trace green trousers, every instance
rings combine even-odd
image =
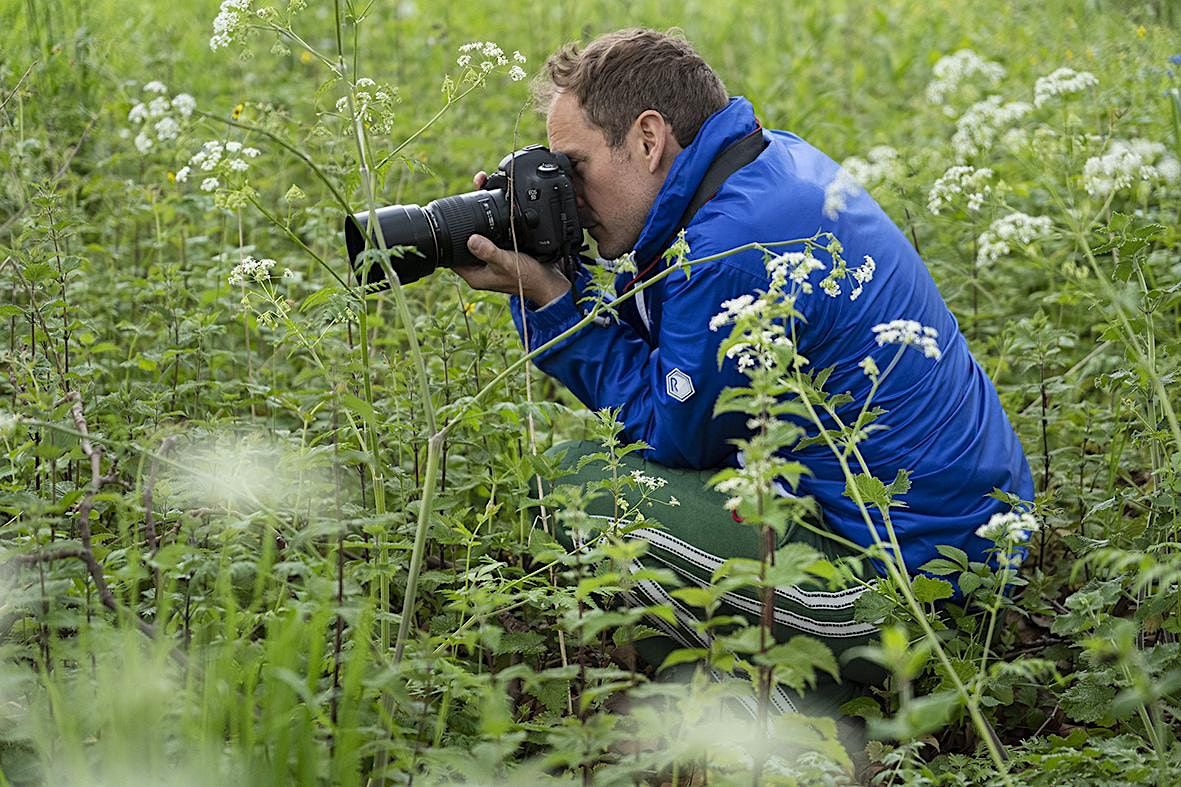
[[[643,510],[659,519],[661,528],[635,528],[624,537],[642,539],[650,544],[642,563],[672,570],[685,585],[707,585],[714,570],[729,558],[760,559],[760,537],[755,528],[739,523],[724,506],[725,497],[706,485],[714,472],[672,469],[644,461],[633,453],[623,458],[620,473],[640,472],[667,481],[657,494],[658,499],[677,498],[680,506]],[[779,642],[804,633],[825,643],[839,659],[842,653],[878,637],[876,626],[855,621],[852,607],[865,588],[861,585],[837,591],[798,587],[780,587],[775,591],[773,632]],[[781,686],[772,698],[778,710],[840,718],[839,706],[884,679],[879,668],[860,659],[844,661],[840,683],[824,676],[816,687],[802,695]],[[644,660],[658,666],[672,649],[707,646],[705,636],[695,626],[695,611],[680,603],[656,582],[638,582],[639,604],[670,604],[676,616],[677,626],[654,618],[649,621],[666,635],[637,642],[635,646]],[[580,457],[604,449],[589,441],[557,445],[550,453],[566,451],[563,464],[572,474],[561,477],[557,483],[577,485],[604,479],[605,469],[593,460],[580,470],[574,471]],[[779,544],[802,541],[832,560],[846,556],[852,551],[825,536],[797,526]],[[753,589],[725,594],[719,615],[743,615],[757,623],[763,606]],[[585,512],[608,527],[615,512],[615,501],[601,498]],[[559,540],[569,549],[581,548],[584,534],[557,533]],[[640,504],[639,490],[624,493],[630,505]]]

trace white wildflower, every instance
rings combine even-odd
[[[938,346],[937,340],[938,334],[935,328],[921,325],[918,321],[903,319],[875,325],[872,329],[878,345],[895,344],[907,346],[913,346],[922,351],[924,355],[937,361],[941,358],[941,351]]]
[[[858,365],[866,376],[872,378],[879,376],[880,372],[873,358],[867,355]]]
[[[7,438],[13,436],[22,419],[18,414],[5,411],[0,411],[0,438]]]
[[[248,255],[232,270],[228,277],[229,284],[240,285],[245,283],[248,278],[257,281],[263,281],[269,278],[272,269],[278,263],[273,259],[267,258],[259,259]]]
[[[231,171],[238,172],[244,172],[249,169],[249,165],[245,160],[236,158],[229,161],[228,166]]]
[[[251,158],[255,158],[259,156],[260,152],[257,148],[251,147],[244,147],[241,152],[245,156]]]
[[[651,492],[655,491],[663,487],[667,484],[667,480],[659,477],[648,476],[639,470],[634,470],[630,475],[635,482],[646,491]]]
[[[492,62],[485,60],[480,63],[480,67],[481,71],[486,72],[491,71],[494,66]]]
[[[978,537],[990,540],[999,545],[1009,545],[1027,541],[1032,533],[1037,532],[1040,528],[1040,522],[1030,513],[1007,512],[994,514],[986,524],[980,526],[975,532]]]
[[[821,282],[821,288],[824,293],[830,297],[835,298],[841,294],[841,289],[839,283],[836,279],[830,277]]]
[[[376,85],[376,83],[373,79],[365,77],[358,78],[355,83],[355,86],[359,88],[366,87],[372,87]]]
[[[855,156],[844,159],[837,174],[826,188],[823,212],[831,220],[835,220],[847,207],[847,198],[858,195],[861,191],[879,184],[893,182],[902,176],[902,167],[897,151],[890,146],[875,146],[868,151],[865,158]]]
[[[191,168],[188,166],[184,166],[177,171],[175,177],[177,182],[185,182],[191,173]]]
[[[978,238],[977,264],[983,267],[988,266],[1010,253],[1015,245],[1027,246],[1038,239],[1047,236],[1052,228],[1052,220],[1047,217],[1033,217],[1020,212],[1014,212],[994,221]]]
[[[1151,184],[1176,182],[1181,174],[1181,165],[1176,158],[1170,155],[1163,144],[1143,139],[1121,140],[1112,141],[1103,155],[1089,158],[1083,166],[1083,183],[1087,192],[1093,196],[1102,199],[1115,192],[1126,189],[1138,181]]]
[[[152,139],[142,132],[141,132],[136,135],[134,142],[135,146],[140,153],[146,153],[153,147],[153,143]]]
[[[876,263],[874,259],[868,255],[864,255],[862,266],[852,269],[850,272],[857,284],[850,294],[850,300],[854,301],[858,299],[862,293],[864,285],[872,280],[876,269]]]
[[[180,127],[176,120],[170,117],[165,117],[155,123],[154,129],[158,140],[163,141],[174,139],[179,135]]]
[[[809,278],[812,272],[825,268],[824,264],[817,259],[809,252],[788,252],[777,256],[769,258],[766,262],[766,266],[772,288],[781,292],[787,286],[789,281],[796,286],[805,294],[809,294],[814,290]]]
[[[956,122],[956,130],[950,142],[959,162],[989,149],[1000,133],[1034,109],[1030,104],[1023,102],[1003,103],[1001,96],[992,96],[971,106]]]
[[[472,56],[468,54],[463,54],[458,57],[456,61],[457,65],[461,68],[465,68],[469,66],[472,60]]]
[[[337,100],[335,107],[338,113],[345,114],[348,110],[348,104],[349,102],[348,97],[342,97]]]
[[[515,65],[509,70],[508,75],[513,82],[523,80],[526,76],[526,72],[519,66]]]
[[[147,111],[148,117],[153,119],[166,116],[171,108],[171,104],[169,100],[161,96],[158,96],[150,100],[147,106]]]
[[[512,56],[513,61],[517,63],[522,64],[526,63],[527,61],[526,57],[519,51],[514,50]]]
[[[172,108],[176,109],[183,118],[189,118],[196,107],[196,101],[192,96],[186,93],[182,93],[173,97],[171,104]]]
[[[979,75],[991,85],[995,85],[1005,76],[1005,69],[998,63],[986,60],[970,49],[965,49],[944,57],[935,63],[933,70],[934,79],[927,85],[926,96],[929,102],[935,104],[944,104],[958,89],[965,80]],[[955,111],[944,108],[948,112]]]
[[[212,50],[228,47],[249,22],[250,0],[223,0],[220,6],[219,11],[212,24],[213,32],[209,44]]]
[[[681,505],[679,500],[674,496],[670,496],[667,504],[671,507],[678,507]]]
[[[711,331],[715,331],[745,315],[753,313],[756,299],[753,294],[744,294],[737,298],[724,301],[721,305],[722,311],[717,314],[710,320],[709,327]]]
[[[1098,80],[1091,72],[1076,72],[1069,68],[1064,67],[1056,70],[1047,76],[1037,79],[1035,86],[1035,92],[1034,105],[1039,108],[1054,97],[1077,93],[1098,85]]]
[[[242,147],[241,143],[236,141],[229,141],[224,144],[224,148],[226,152],[234,153],[240,151]]]
[[[211,192],[217,189],[220,185],[219,180],[215,177],[209,177],[204,179],[200,185],[201,191]]]
[[[148,119],[148,113],[146,105],[142,102],[137,104],[129,111],[128,120],[133,123],[140,124]]]
[[[727,499],[723,505],[726,510],[733,512],[737,511],[742,502],[742,498],[737,496]]]
[[[964,165],[957,165],[949,168],[938,178],[928,194],[928,208],[932,214],[938,215],[945,209],[952,208],[964,198],[968,212],[978,211],[987,197],[991,194],[991,186],[987,182],[994,172],[988,168],[976,168]]]
[[[163,94],[167,93],[167,87],[160,81],[153,80],[147,83],[143,86],[143,90],[148,93]]]

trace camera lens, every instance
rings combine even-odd
[[[390,259],[391,266],[403,284],[419,279],[431,273],[437,266],[439,256],[435,230],[431,218],[420,205],[394,205],[377,209],[376,217],[387,248],[403,246],[401,256],[393,255]],[[385,280],[385,272],[375,259],[359,261],[358,257],[365,248],[364,230],[368,227],[368,211],[357,213],[345,218],[345,234],[350,263],[359,280],[363,279],[363,284],[376,284]],[[379,248],[375,240],[371,237],[371,248]],[[369,264],[368,271],[361,271],[365,264]]]
[[[450,267],[483,264],[469,253],[465,244],[472,234],[482,234],[498,244],[509,236],[509,209],[503,190],[496,189],[465,193],[436,200],[423,207],[416,205],[397,205],[380,208],[375,212],[386,248],[403,247],[401,255],[391,255],[390,263],[401,283],[406,284],[428,275],[438,266]],[[360,280],[358,257],[365,247],[365,231],[368,226],[368,212],[361,212],[345,219],[346,243],[351,263]],[[372,263],[364,276],[364,284],[375,284],[384,281],[385,273],[379,265]],[[370,237],[371,246],[376,247],[376,242]]]

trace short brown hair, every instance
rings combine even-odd
[[[609,145],[618,149],[637,116],[650,109],[660,112],[670,124],[678,143],[684,148],[690,144],[707,118],[728,104],[728,95],[720,78],[681,35],[637,28],[618,31],[601,36],[582,48],[575,43],[566,44],[551,56],[533,84],[534,97],[540,110],[545,112],[556,93],[569,92],[577,99],[589,121],[602,130]]]

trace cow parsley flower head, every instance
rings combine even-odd
[[[183,118],[189,118],[196,107],[196,101],[192,96],[186,93],[182,93],[173,97],[171,103],[172,108],[176,109]]]
[[[867,377],[874,378],[878,377],[880,372],[873,358],[867,355],[858,365],[859,367]]]
[[[128,122],[139,129],[134,139],[135,148],[142,154],[146,154],[155,147],[156,143],[170,142],[179,138],[183,130],[182,122],[190,117],[196,106],[195,100],[187,94],[179,94],[170,100],[167,96],[167,88],[161,81],[153,80],[143,86],[143,92],[153,97],[135,104],[128,113]]]
[[[970,157],[989,149],[1004,130],[1033,110],[1033,106],[1025,102],[1016,102],[1004,103],[1000,96],[992,96],[971,106],[956,122],[956,130],[951,141],[952,147],[959,161],[964,161]]]
[[[1159,184],[1176,182],[1181,176],[1181,163],[1171,155],[1163,144],[1143,139],[1122,140],[1118,139],[1112,141],[1103,155],[1089,158],[1083,166],[1083,183],[1087,193],[1102,200],[1112,193],[1127,189],[1135,183]]]
[[[906,346],[912,346],[923,352],[924,355],[937,361],[941,359],[941,351],[937,342],[938,334],[935,328],[923,325],[916,321],[905,319],[899,319],[876,325],[872,329],[878,345],[895,344]]]
[[[1062,67],[1056,70],[1047,76],[1039,78],[1035,84],[1035,92],[1034,105],[1039,108],[1055,97],[1077,93],[1098,85],[1098,79],[1090,72],[1077,72],[1069,68]]]
[[[1014,212],[994,221],[977,239],[977,264],[982,267],[987,267],[1008,254],[1017,246],[1027,246],[1036,240],[1047,236],[1052,228],[1052,220],[1047,217],[1033,217],[1020,212]]]
[[[271,271],[277,263],[274,259],[266,258],[259,259],[248,255],[232,270],[228,277],[228,282],[232,285],[242,285],[249,279],[261,282],[270,278]]]
[[[864,158],[853,156],[844,160],[836,175],[826,188],[823,212],[830,220],[835,220],[847,207],[847,198],[856,196],[862,191],[880,184],[893,182],[901,178],[902,168],[897,151],[891,147],[882,145],[871,148]]]
[[[520,81],[526,78],[526,71],[518,65],[513,65],[508,72],[509,78],[513,81]]]
[[[0,411],[0,438],[8,438],[15,434],[17,428],[21,422],[21,417],[15,413],[4,411]]]
[[[1007,512],[993,515],[987,523],[978,527],[975,533],[978,537],[992,541],[999,545],[1010,545],[1027,541],[1032,533],[1037,532],[1040,528],[1040,524],[1033,514],[1026,512]]]
[[[766,268],[770,278],[772,288],[782,291],[790,287],[798,287],[801,292],[809,295],[813,290],[813,286],[809,279],[810,275],[815,271],[824,269],[824,264],[814,257],[808,250],[804,252],[789,252],[769,258],[766,262]]]
[[[202,191],[209,192],[215,191],[220,185],[219,180],[215,177],[207,177],[201,182],[200,188]]]
[[[949,168],[937,179],[928,194],[928,208],[932,214],[939,215],[943,210],[952,208],[962,202],[970,213],[978,211],[991,193],[992,189],[988,182],[994,172],[988,168],[976,168],[964,165],[957,165]]]
[[[220,6],[219,11],[212,24],[213,32],[209,44],[212,51],[230,46],[235,40],[247,27],[250,16],[250,0],[223,0]]]
[[[974,77],[980,77],[990,85],[995,85],[1005,76],[1005,69],[998,63],[986,60],[970,49],[963,49],[951,55],[943,56],[932,68],[934,79],[927,85],[926,96],[929,103],[942,105],[957,91],[962,83]],[[946,107],[944,112],[955,112]]]
[[[660,477],[649,476],[638,470],[633,470],[630,475],[639,487],[648,492],[653,492],[667,485],[667,480]]]

